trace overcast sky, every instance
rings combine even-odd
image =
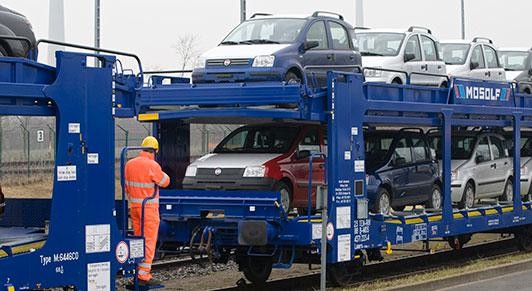
[[[141,58],[145,67],[164,69],[176,68],[178,64],[174,46],[179,36],[190,34],[197,35],[199,42],[198,50],[203,51],[215,46],[239,21],[239,0],[101,0],[101,47],[137,53]],[[439,39],[460,38],[460,0],[364,0],[365,26],[372,27],[380,27],[405,28],[411,25],[428,26]],[[532,45],[532,27],[529,22],[532,11],[532,2],[528,0],[466,0],[466,37],[485,36],[493,38],[497,46],[523,46],[528,47]],[[265,12],[277,14],[309,14],[316,10],[326,10],[343,14],[348,22],[355,24],[355,0],[247,0],[247,10],[248,16],[256,12]],[[93,0],[65,0],[65,41],[89,45],[93,45]],[[48,38],[48,0],[3,0],[2,4],[26,15],[31,22],[38,38]],[[42,51],[41,56],[46,57],[47,53]]]

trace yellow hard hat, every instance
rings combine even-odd
[[[159,146],[158,140],[155,137],[151,136],[147,136],[142,142],[141,146],[144,147],[154,148],[156,152],[158,152]]]

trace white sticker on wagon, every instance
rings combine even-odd
[[[349,206],[345,206],[343,207],[338,207],[336,208],[337,224],[337,229],[342,229],[351,228],[351,207]]]
[[[69,123],[68,126],[68,132],[71,133],[80,133],[80,123]]]
[[[57,169],[57,181],[76,181],[77,177],[76,172],[76,168],[75,164],[70,166],[58,166]]]
[[[111,233],[109,224],[101,224],[99,225],[86,225],[85,230],[86,228],[86,253],[95,253],[110,252],[110,237]]]
[[[363,160],[355,160],[354,165],[354,171],[357,172],[364,172],[365,170],[365,161]]]
[[[90,164],[99,164],[99,154],[97,153],[88,153],[87,156],[87,163]]]
[[[351,235],[349,234],[346,234],[342,235],[338,235],[338,252],[337,254],[338,258],[338,262],[349,261],[351,260]]]
[[[87,290],[96,291],[111,291],[111,266],[110,262],[99,262],[97,263],[93,263],[87,264]]]

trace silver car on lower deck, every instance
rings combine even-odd
[[[452,201],[458,204],[458,208],[473,208],[476,200],[486,198],[499,198],[504,201],[513,201],[513,184],[512,180],[513,166],[512,158],[510,157],[507,143],[502,135],[488,132],[470,131],[463,132],[453,132],[451,140],[451,183]],[[442,165],[441,160],[442,146],[439,131],[430,133],[431,144],[434,148],[440,161],[440,172]]]

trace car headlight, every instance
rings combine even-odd
[[[455,169],[454,171],[451,171],[451,179],[454,180],[458,178],[458,173]]]
[[[244,172],[243,177],[263,177],[265,176],[266,168],[263,166],[253,166],[249,167],[246,167]]]
[[[525,166],[524,166],[520,168],[520,176],[525,176],[527,171],[527,167]]]
[[[199,57],[196,61],[194,67],[196,69],[206,68],[205,67],[206,63],[206,59],[202,57]]]
[[[275,59],[275,56],[271,55],[267,55],[265,56],[259,56],[255,57],[252,66],[255,67],[273,67]]]
[[[186,170],[185,176],[188,177],[195,177],[197,173],[197,166],[188,166]]]
[[[368,69],[366,70],[365,71],[365,76],[368,77],[382,77],[383,71],[374,69]]]

